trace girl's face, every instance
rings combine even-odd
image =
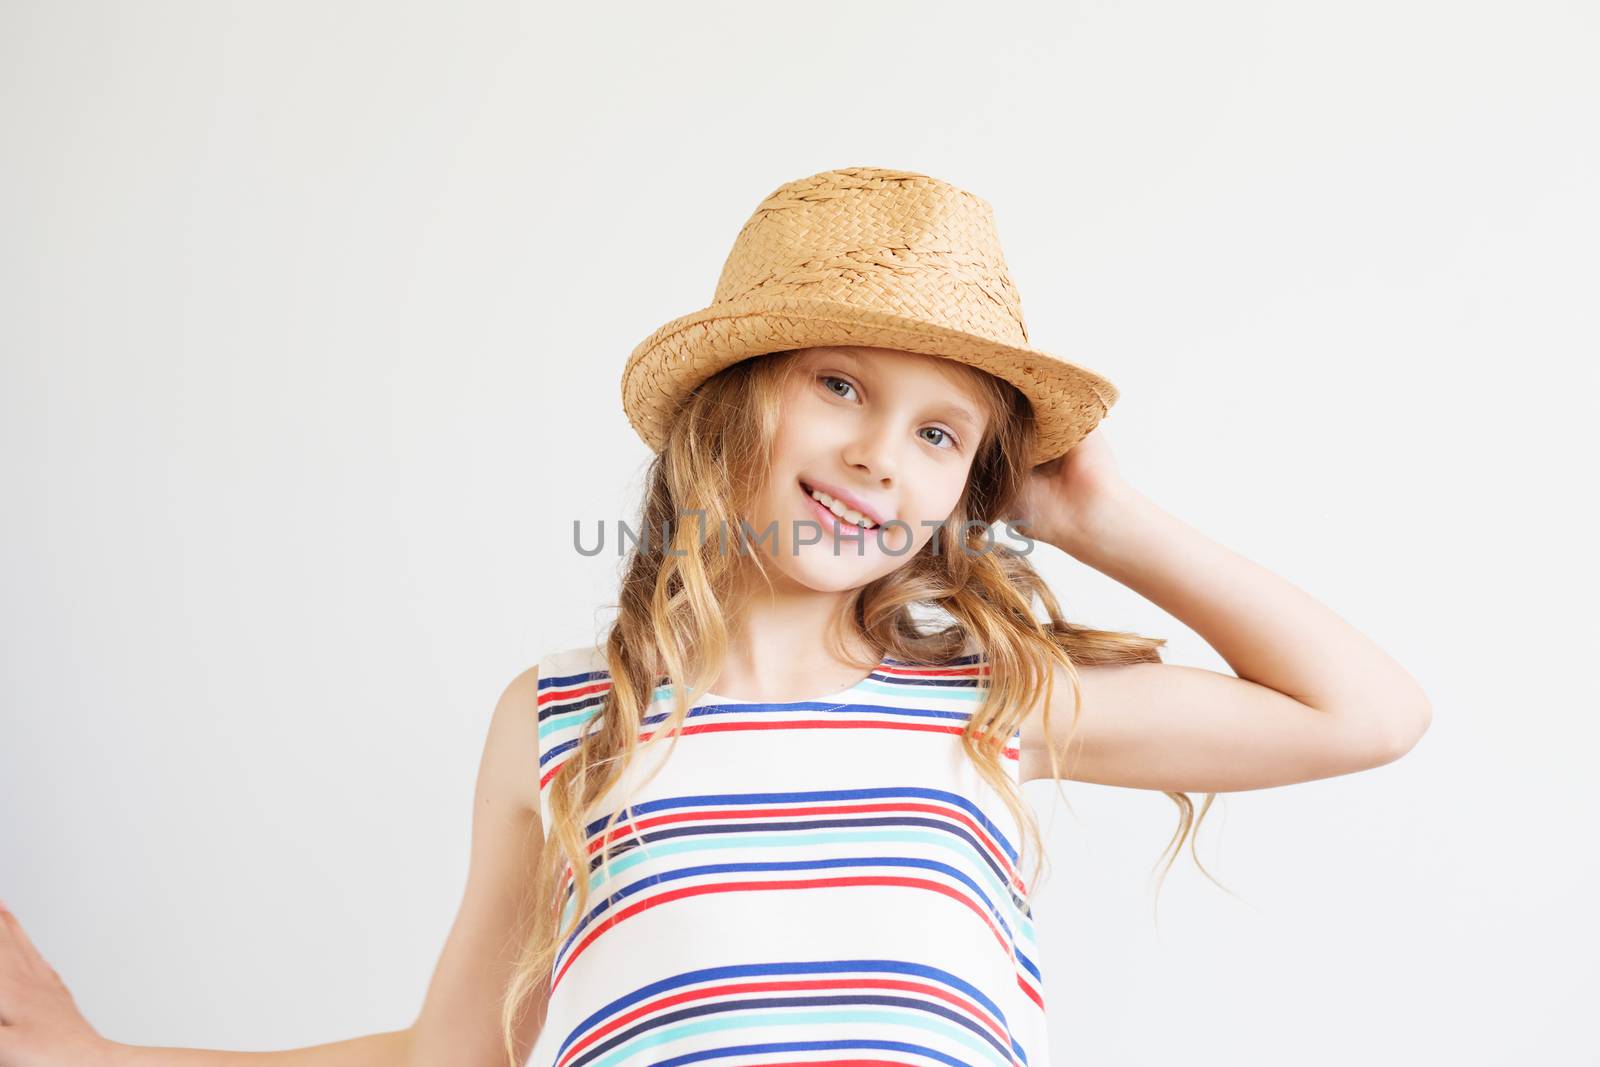
[[[840,591],[862,586],[898,568],[920,551],[959,502],[987,420],[959,365],[934,357],[891,349],[843,346],[805,349],[799,356],[786,386],[768,481],[751,517],[751,536],[784,576],[818,591]],[[946,529],[940,537],[959,536],[960,530]],[[857,518],[865,518],[873,528],[863,529]]]

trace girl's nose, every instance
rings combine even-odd
[[[897,444],[891,431],[884,427],[874,431],[868,431],[855,438],[846,448],[844,458],[849,465],[865,472],[885,485],[890,485],[897,473],[900,460]]]

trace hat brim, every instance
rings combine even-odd
[[[907,317],[829,300],[751,297],[712,306],[667,322],[632,351],[622,375],[622,400],[629,422],[653,452],[664,449],[673,414],[697,385],[724,368],[752,356],[796,348],[833,345],[884,347],[961,361],[1010,382],[1032,401],[1037,431],[1033,463],[1042,463],[1064,454],[1099,423],[1119,396],[1117,388],[1102,375],[1042,350]]]

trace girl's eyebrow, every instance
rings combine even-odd
[[[950,421],[964,423],[967,430],[975,435],[978,431],[980,424],[978,416],[966,405],[955,402],[949,402],[941,411]]]

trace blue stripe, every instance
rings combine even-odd
[[[862,973],[884,973],[913,976],[944,985],[961,993],[1009,1028],[1003,1010],[979,988],[955,974],[929,965],[888,959],[845,959],[834,961],[804,961],[744,964],[698,969],[652,982],[610,1002],[583,1020],[561,1046],[557,1054],[557,1060],[576,1039],[610,1017],[623,1014],[635,1005],[676,989],[726,979]],[[891,1044],[819,1042],[806,1047],[816,1048],[851,1047],[890,1047]]]

